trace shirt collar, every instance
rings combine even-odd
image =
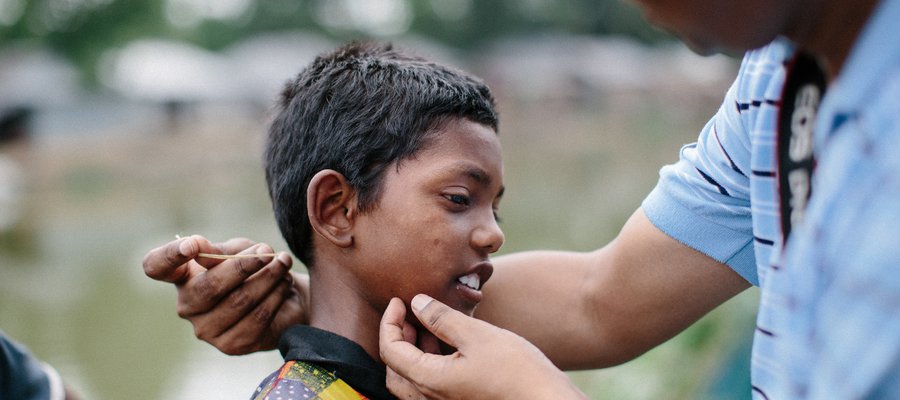
[[[297,325],[291,327],[282,334],[279,343],[279,350],[286,361],[293,360],[308,362],[323,367],[361,393],[373,399],[396,399],[388,391],[386,387],[386,370],[384,366],[370,357],[360,345],[344,337],[331,332],[304,325]]]

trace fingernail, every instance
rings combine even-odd
[[[264,253],[272,253],[273,251],[270,247],[265,244],[257,244],[256,246],[255,253],[259,254]]]
[[[290,256],[286,253],[282,252],[277,257],[279,262],[280,262],[285,265],[290,265],[291,261],[291,260]]]
[[[419,311],[423,310],[433,299],[429,296],[422,294],[417,294],[411,301],[411,306],[414,310]]]
[[[193,246],[189,238],[183,238],[180,243],[179,246],[179,253],[184,256],[188,256],[192,254],[193,250]]]

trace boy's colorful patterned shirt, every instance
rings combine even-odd
[[[278,347],[285,361],[283,366],[263,380],[253,393],[250,399],[293,400],[321,399],[326,400],[397,400],[386,388],[386,368],[372,357],[358,344],[340,335],[314,327],[297,325],[289,328],[281,336]]]
[[[306,399],[337,400],[368,400],[368,398],[359,393],[342,380],[338,378],[332,373],[320,367],[309,363],[298,361],[288,361],[278,370],[265,379],[256,390],[253,399],[258,400],[283,400]]]

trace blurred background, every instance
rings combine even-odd
[[[244,399],[281,361],[275,352],[232,358],[195,339],[190,324],[176,317],[174,287],[145,278],[140,261],[148,250],[181,235],[201,233],[216,241],[243,235],[286,250],[272,217],[261,167],[261,146],[270,107],[281,85],[318,54],[350,39],[379,38],[483,77],[494,90],[499,103],[507,192],[500,210],[507,239],[502,253],[531,249],[592,250],[610,241],[655,183],[659,167],[676,159],[680,146],[691,141],[715,110],[736,71],[738,60],[722,56],[703,58],[693,55],[673,38],[647,25],[633,6],[615,0],[0,0],[0,309],[0,329],[28,346],[42,359],[56,366],[68,383],[87,399]],[[571,372],[574,381],[593,398],[638,399],[749,399],[749,347],[758,293],[753,288],[724,305],[674,339],[627,364],[606,370]]]

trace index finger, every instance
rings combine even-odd
[[[187,263],[194,258],[199,251],[199,246],[195,246],[193,238],[178,238],[148,252],[145,256],[142,263],[145,274],[152,279],[173,283],[180,283],[187,279],[190,275],[190,265]]]
[[[234,238],[222,243],[213,243],[201,235],[192,235],[188,237],[180,237],[166,244],[153,249],[146,254],[143,261],[143,268],[146,275],[153,279],[176,284],[181,284],[192,276],[221,263],[223,260],[198,257],[200,253],[226,254],[230,255],[238,253],[250,247],[256,243],[246,238]],[[197,265],[188,262],[192,260],[196,261]]]
[[[399,374],[408,378],[411,371],[425,353],[404,339],[403,328],[406,311],[402,301],[398,298],[393,298],[386,309],[380,324],[379,335],[379,351],[383,362]]]

